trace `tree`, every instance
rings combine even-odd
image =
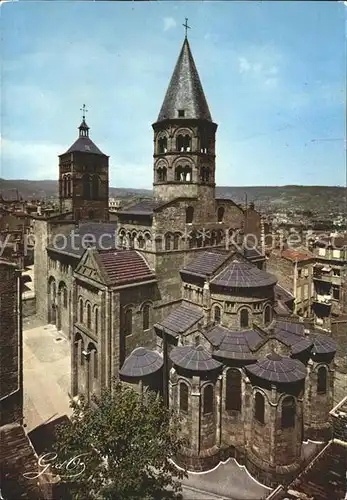
[[[104,390],[100,397],[93,396],[91,405],[82,397],[79,402],[71,401],[72,415],[70,421],[58,428],[56,445],[57,463],[65,465],[65,471],[59,472],[63,482],[69,482],[72,496],[75,500],[130,500],[134,499],[149,500],[164,498],[175,498],[181,489],[180,480],[186,475],[185,471],[177,468],[171,460],[176,456],[184,442],[179,436],[180,423],[175,412],[166,408],[161,398],[149,391],[143,397],[131,388],[116,383],[112,391]],[[78,455],[79,459],[71,460]],[[69,480],[69,475],[75,476]]]

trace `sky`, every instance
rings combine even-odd
[[[104,153],[110,156],[110,186],[117,187],[152,188],[153,132],[151,125],[156,120],[184,38],[183,22],[187,16],[190,27],[188,37],[213,119],[218,125],[216,144],[216,185],[234,186],[303,184],[310,185],[346,185],[345,115],[346,95],[346,2],[279,2],[193,1],[121,2],[23,1],[1,5],[1,178],[56,179],[58,175],[58,155],[66,151],[77,138],[82,104],[86,104],[90,137]]]

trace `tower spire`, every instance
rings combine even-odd
[[[89,128],[85,120],[86,114],[88,111],[85,104],[84,103],[81,109],[80,107],[80,111],[82,112],[82,121],[79,127],[79,136],[82,137],[88,137],[89,135]]]
[[[185,39],[187,39],[187,30],[192,28],[189,26],[188,25],[188,18],[185,18],[185,23],[183,25],[185,28]]]

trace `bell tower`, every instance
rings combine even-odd
[[[72,212],[72,216],[76,220],[88,219],[98,221],[104,221],[108,220],[109,164],[109,157],[104,154],[100,150],[89,137],[89,128],[86,122],[85,115],[87,111],[85,105],[81,108],[82,114],[82,121],[79,127],[79,137],[69,149],[63,154],[59,156],[59,187],[60,213]]]
[[[214,200],[215,196],[215,137],[217,126],[212,120],[211,116],[187,37],[187,18],[185,25],[186,35],[157,120],[152,126],[154,131],[154,177],[153,184],[155,200],[168,201],[180,197],[195,197]]]

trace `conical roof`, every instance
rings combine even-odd
[[[185,39],[180,53],[163,102],[157,121],[161,121],[169,119],[179,118],[192,119],[202,119],[212,121],[211,116],[199,76],[191,51],[187,37]],[[184,116],[179,116],[178,110],[184,111]]]

